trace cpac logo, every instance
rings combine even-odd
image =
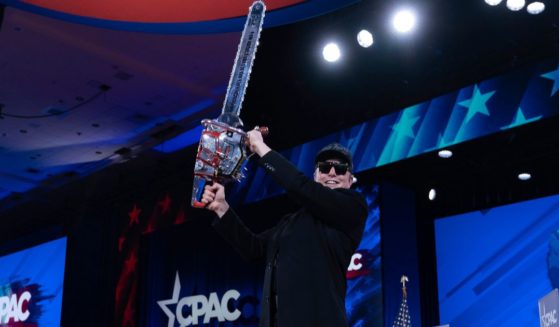
[[[555,309],[550,312],[546,312],[546,309],[544,304],[543,307],[543,312],[541,312],[541,321],[543,325],[543,327],[549,327],[554,325],[558,323],[557,310],[555,310]]]
[[[0,297],[0,324],[9,324],[10,321],[17,322],[24,322],[29,318],[30,314],[29,310],[27,308],[29,303],[31,299],[31,292],[25,291],[18,298],[17,294],[13,294],[10,296],[4,296]]]
[[[370,274],[370,270],[367,266],[370,261],[370,256],[366,250],[360,250],[359,252],[355,252],[352,257],[350,263],[346,272],[346,277],[348,280],[356,278]]]
[[[360,270],[363,266],[361,262],[362,256],[362,254],[357,252],[358,253],[354,253],[351,259],[350,264],[348,268],[348,271],[356,271]]]
[[[220,301],[216,292],[211,292],[208,299],[205,295],[198,295],[190,296],[179,299],[180,289],[181,287],[178,273],[177,271],[174,286],[173,295],[171,299],[158,301],[157,303],[169,318],[168,327],[174,327],[176,318],[181,327],[200,324],[199,318],[203,317],[203,324],[209,323],[211,319],[217,318],[218,322],[230,321],[234,321],[241,316],[241,312],[237,308],[233,311],[229,311],[229,301],[236,300],[240,297],[240,293],[234,289],[226,292]],[[175,313],[168,307],[173,304],[176,304]],[[187,313],[189,309],[191,313]]]

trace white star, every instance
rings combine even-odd
[[[175,316],[173,312],[173,311],[168,308],[168,305],[175,304],[179,301],[179,296],[181,287],[180,282],[178,271],[177,270],[175,281],[172,298],[167,300],[163,300],[157,301],[158,304],[168,317],[169,319],[167,327],[173,327],[175,322]]]

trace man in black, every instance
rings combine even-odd
[[[303,206],[300,210],[283,218],[275,227],[260,234],[254,234],[244,225],[225,200],[224,187],[216,183],[206,187],[201,200],[207,204],[206,208],[216,213],[217,217],[213,223],[214,228],[247,260],[266,260],[260,326],[299,327],[339,327],[348,326],[345,309],[346,280],[345,275],[351,258],[361,239],[367,215],[367,207],[363,196],[350,188],[353,182],[351,154],[346,148],[336,143],[327,146],[316,155],[314,181],[308,178],[280,154],[272,150],[264,143],[260,132],[254,130],[247,133],[251,151],[260,156],[259,163],[274,180]]]

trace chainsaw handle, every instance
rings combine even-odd
[[[266,126],[257,126],[256,125],[255,130],[257,130],[261,133],[263,137],[267,137],[269,134],[269,128]]]
[[[254,129],[255,130],[259,131],[262,135],[263,137],[267,137],[269,134],[269,128],[266,126],[255,126]],[[250,144],[248,138],[248,137],[244,139],[244,143],[247,147],[251,145]]]
[[[208,180],[198,175],[194,176],[193,186],[193,190],[191,198],[191,206],[197,208],[205,208],[207,204],[202,202],[202,195],[204,191],[204,187],[208,184]]]

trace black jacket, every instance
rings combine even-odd
[[[359,244],[363,231],[367,215],[367,207],[363,196],[351,189],[330,189],[308,178],[279,153],[273,151],[260,158],[259,163],[276,182],[303,205],[302,209],[283,218],[274,228],[257,235],[251,232],[231,209],[220,219],[216,218],[213,223],[214,228],[248,260],[266,259],[266,267],[263,290],[260,326],[270,327],[270,299],[273,261],[276,256],[275,272],[277,289],[278,323],[279,327],[333,327],[348,326],[345,308],[346,281],[345,276],[351,257]]]

